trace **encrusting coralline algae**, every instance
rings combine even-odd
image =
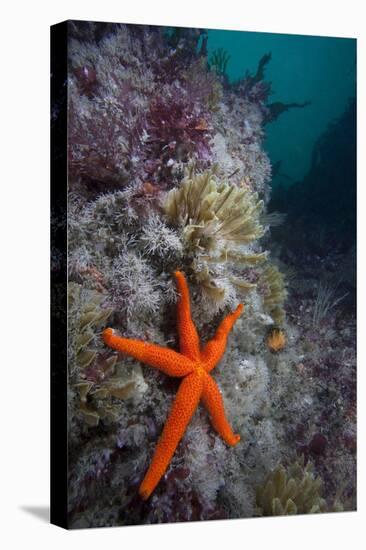
[[[269,196],[270,163],[263,146],[268,86],[259,87],[257,78],[244,79],[240,86],[230,86],[222,73],[208,67],[204,32],[193,29],[166,30],[158,27],[115,25],[99,32],[96,24],[69,22],[69,197],[68,204],[69,332],[69,518],[73,528],[221,518],[249,517],[257,515],[256,490],[278,464],[294,462],[297,450],[288,438],[285,423],[295,412],[301,376],[295,366],[302,361],[294,345],[298,329],[288,325],[285,316],[285,282],[261,242],[269,240],[269,227],[264,215]],[[203,343],[210,339],[223,315],[242,301],[246,309],[232,330],[224,356],[212,375],[221,389],[228,418],[242,441],[234,448],[227,447],[210,425],[206,411],[199,406],[160,484],[147,502],[141,502],[137,490],[147,468],[178,388],[176,381],[106,347],[100,336],[108,321],[121,335],[177,349],[176,312],[177,292],[171,274],[178,269],[186,273],[191,293],[192,315]],[[270,353],[265,342],[269,331],[280,326],[287,334],[287,347],[278,354]],[[261,75],[267,58],[258,70]]]

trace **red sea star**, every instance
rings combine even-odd
[[[151,495],[166,470],[177,447],[201,399],[211,417],[211,423],[227,444],[233,446],[240,442],[239,434],[234,434],[226,418],[221,394],[216,383],[208,373],[217,365],[223,355],[226,347],[227,337],[235,322],[242,312],[243,305],[241,304],[221,322],[214,337],[201,349],[198,335],[191,317],[189,291],[184,275],[180,272],[175,272],[180,298],[177,306],[180,353],[170,349],[147,343],[143,341],[129,339],[117,336],[111,328],[106,329],[103,334],[104,341],[110,347],[134,358],[171,376],[183,378],[168,418],[157,445],[151,464],[139,489],[140,496],[145,500]]]

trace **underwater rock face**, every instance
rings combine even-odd
[[[321,410],[312,400],[318,394],[313,381],[305,383],[309,364],[321,348],[319,332],[313,349],[306,353],[300,325],[288,321],[285,280],[262,243],[270,238],[265,212],[270,193],[271,164],[263,148],[267,87],[259,77],[248,86],[230,86],[218,70],[210,70],[204,48],[198,46],[205,33],[192,28],[167,32],[166,28],[115,24],[98,30],[98,24],[72,23],[69,44],[69,183],[68,206],[69,328],[69,516],[72,527],[89,527],[256,516],[256,490],[277,465],[294,461],[302,443],[307,445],[305,456],[316,455],[315,467],[325,478],[325,496],[334,497],[339,484],[329,480],[333,473],[321,461],[334,449],[313,423],[321,420],[312,416],[308,409]],[[227,447],[212,427],[203,407],[197,410],[163,478],[147,503],[139,498],[138,491],[180,383],[106,347],[100,336],[108,321],[123,336],[178,350],[176,314],[177,291],[171,274],[178,269],[184,272],[189,282],[193,318],[203,343],[211,339],[222,316],[242,302],[246,308],[230,334],[225,354],[212,375],[221,389],[228,417],[242,441],[234,448]],[[280,325],[286,336],[286,345],[274,354],[265,345],[269,330]],[[343,435],[348,455],[354,457],[351,416]],[[301,436],[294,437],[295,423],[305,423]],[[352,493],[351,466],[347,467],[348,494]]]

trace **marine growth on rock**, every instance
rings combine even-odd
[[[301,338],[303,329],[288,309],[288,288],[277,256],[271,253],[271,227],[284,220],[284,216],[266,214],[270,193],[271,163],[263,145],[270,87],[265,78],[265,68],[272,56],[265,54],[259,62],[257,72],[234,83],[227,78],[229,55],[219,50],[208,59],[206,30],[130,25],[105,25],[70,22],[68,49],[68,112],[69,134],[68,224],[69,330],[68,346],[69,394],[69,522],[72,527],[88,527],[318,512],[328,509],[338,483],[334,469],[328,472],[325,454],[315,456],[314,468],[323,474],[326,495],[321,488],[320,476],[307,466],[275,467],[311,441],[319,418],[309,417],[318,387],[301,384],[309,369],[324,368],[316,360],[317,335],[308,333],[305,343]],[[145,355],[123,345],[136,340],[144,353],[150,344],[171,352],[185,376],[182,385],[190,375],[181,356],[199,353],[208,359],[215,343],[225,341],[210,368],[216,365],[212,393],[203,395],[204,361],[198,368],[193,404],[172,453],[158,454],[169,458],[153,480],[143,484],[159,439],[178,391],[176,380],[150,367]],[[202,341],[209,342],[203,349],[190,337],[183,343],[180,318],[177,329],[175,313],[184,291],[182,280],[178,292],[171,274],[184,272],[190,291],[189,326],[198,326]],[[211,415],[213,427],[207,420],[207,412],[196,406],[201,393]],[[228,418],[241,438],[240,445],[229,447],[238,441],[224,418]],[[352,407],[348,408],[347,433],[352,435]],[[244,304],[242,315],[230,313],[240,304]],[[226,343],[227,323],[233,329]],[[216,413],[225,402],[225,416]]]

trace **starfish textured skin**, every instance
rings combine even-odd
[[[171,376],[183,378],[155,451],[152,461],[139,489],[140,496],[145,500],[149,498],[163,476],[186,429],[201,399],[209,413],[213,427],[228,445],[235,446],[240,440],[240,436],[234,433],[226,417],[221,393],[216,383],[209,374],[221,359],[225,351],[228,335],[243,309],[243,305],[239,304],[235,311],[226,316],[220,324],[213,338],[201,349],[198,334],[191,317],[189,289],[183,273],[176,271],[175,275],[180,296],[177,307],[177,319],[180,353],[173,350],[139,340],[128,339],[116,335],[113,329],[108,328],[103,331],[104,342],[110,347],[134,358]]]

